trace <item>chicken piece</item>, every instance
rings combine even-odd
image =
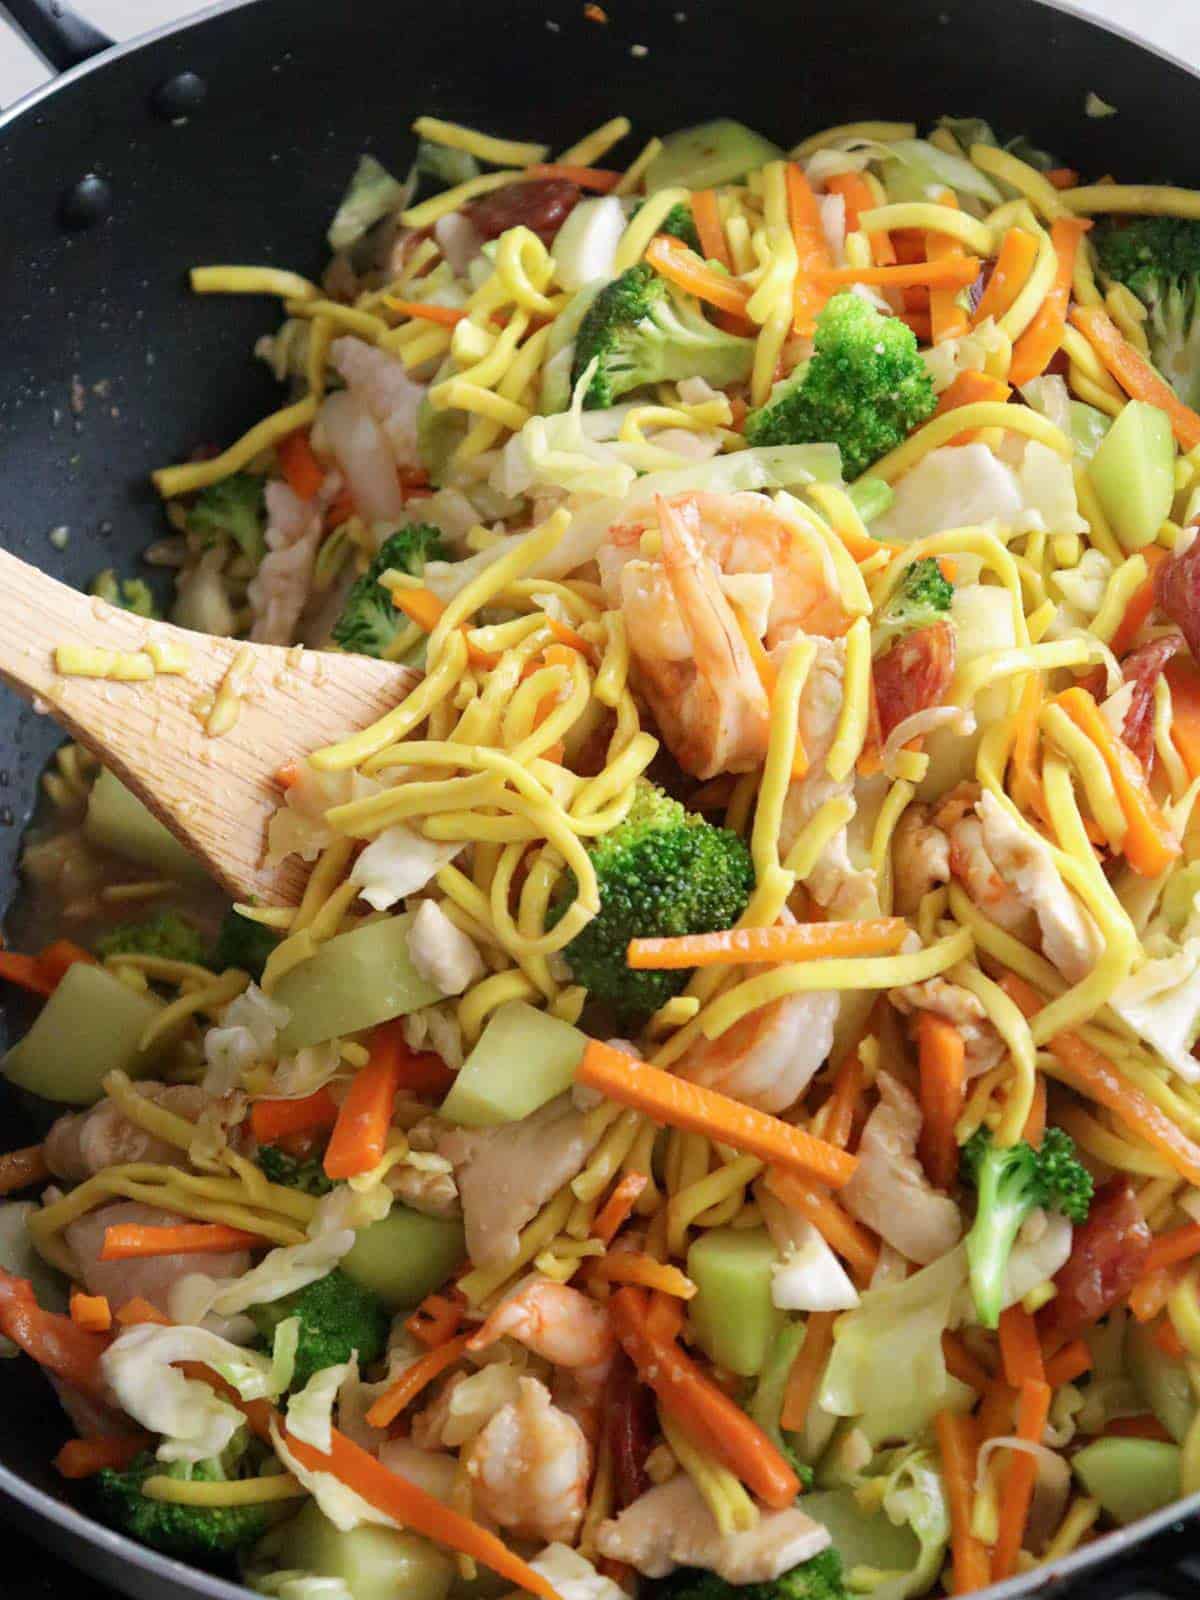
[[[451,1219],[462,1214],[457,1185],[452,1173],[423,1170],[407,1164],[402,1164],[390,1169],[384,1181],[400,1201],[411,1208],[429,1216]]]
[[[532,1378],[520,1378],[517,1400],[503,1406],[465,1449],[461,1458],[471,1481],[475,1508],[497,1525],[523,1537],[573,1542],[585,1510],[590,1452],[583,1431],[573,1419],[553,1405],[545,1385]]]
[[[890,991],[889,998],[893,1006],[904,1015],[910,1016],[919,1011],[929,1011],[954,1024],[964,1041],[966,1074],[969,1080],[975,1078],[997,1065],[1004,1055],[1006,1047],[978,998],[967,989],[941,976],[936,977]]]
[[[783,1573],[821,1553],[832,1541],[828,1530],[805,1513],[798,1505],[782,1510],[761,1509],[758,1524],[752,1529],[723,1535],[691,1478],[682,1472],[664,1484],[651,1489],[614,1519],[600,1524],[595,1545],[602,1556],[629,1564],[645,1577],[662,1578],[679,1567],[702,1567],[736,1585],[772,1582]]]
[[[201,1273],[221,1283],[241,1277],[252,1265],[249,1251],[169,1255],[108,1261],[100,1260],[107,1228],[120,1224],[161,1227],[178,1225],[182,1220],[178,1215],[136,1202],[121,1201],[87,1213],[64,1228],[64,1237],[77,1266],[76,1276],[90,1294],[105,1296],[115,1311],[134,1297],[144,1299],[168,1316],[168,1296],[175,1283],[188,1274]]]
[[[435,901],[425,900],[420,903],[409,929],[407,943],[409,956],[419,975],[446,996],[458,995],[484,975],[487,969],[479,952],[471,938],[455,925]]]
[[[56,1119],[43,1145],[47,1165],[55,1176],[70,1182],[82,1182],[110,1166],[134,1163],[186,1166],[186,1153],[128,1120],[115,1102],[106,1099],[86,1111],[66,1114]],[[144,1081],[137,1086],[140,1093],[152,1102],[195,1123],[211,1099],[198,1085],[173,1085]]]
[[[522,1121],[488,1129],[456,1129],[442,1135],[438,1150],[453,1163],[464,1215],[468,1253],[475,1266],[489,1267],[505,1263],[517,1255],[519,1231],[534,1217],[543,1204],[579,1173],[592,1146],[586,1116],[575,1108],[568,1094],[556,1098]]]
[[[910,916],[915,914],[924,896],[934,888],[950,880],[950,841],[945,832],[930,822],[928,807],[915,803],[906,809],[896,827],[892,843],[892,858],[895,910],[897,915]]]
[[[858,1152],[860,1165],[839,1196],[847,1209],[910,1260],[925,1266],[956,1246],[963,1224],[957,1203],[932,1188],[915,1153],[923,1121],[919,1106],[912,1094],[891,1074],[880,1071],[876,1082],[881,1099],[865,1123]]]
[[[322,516],[317,502],[301,499],[284,481],[269,481],[265,492],[268,517],[265,538],[267,550],[246,590],[253,616],[250,638],[257,643],[290,644],[310,591],[313,567],[322,532]]]
[[[426,393],[425,386],[414,382],[399,359],[352,335],[334,340],[329,350],[332,363],[346,383],[351,394],[365,406],[375,419],[384,434],[397,466],[419,468],[422,464],[417,441],[417,418]]]

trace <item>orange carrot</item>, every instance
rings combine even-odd
[[[97,964],[96,959],[92,954],[70,940],[65,938],[56,940],[43,948],[36,957],[37,966],[48,981],[56,986],[69,968],[76,964]]]
[[[837,1188],[848,1182],[857,1166],[857,1159],[801,1130],[722,1094],[635,1059],[599,1041],[589,1040],[576,1074],[576,1080],[620,1104],[637,1108],[657,1122],[708,1135],[745,1153]]]
[[[649,1328],[642,1300],[637,1290],[622,1288],[608,1302],[613,1329],[642,1380],[694,1438],[712,1453],[768,1506],[779,1508],[792,1504],[800,1490],[798,1478],[763,1430],[709,1379],[676,1342],[657,1339]]]
[[[610,1254],[595,1261],[589,1268],[589,1275],[602,1282],[629,1284],[647,1288],[682,1301],[692,1300],[697,1292],[695,1284],[678,1267],[663,1263],[643,1253],[628,1251],[621,1251]]]
[[[993,1382],[992,1376],[977,1358],[968,1350],[960,1337],[946,1330],[941,1339],[943,1355],[947,1369],[952,1376],[973,1388],[982,1396],[987,1394]]]
[[[461,1324],[466,1302],[457,1290],[453,1289],[448,1293],[435,1292],[427,1295],[405,1322],[406,1331],[428,1348],[435,1349],[444,1345],[456,1334]]]
[[[54,1459],[54,1466],[61,1476],[69,1480],[79,1480],[92,1477],[106,1469],[125,1470],[150,1444],[150,1436],[146,1434],[131,1435],[103,1435],[69,1440],[60,1449]]]
[[[39,1306],[29,1281],[0,1269],[0,1332],[46,1369],[92,1398],[105,1400],[107,1389],[100,1371],[100,1359],[110,1343],[109,1336],[90,1332],[79,1327],[68,1316],[45,1311]]]
[[[1177,658],[1167,664],[1164,675],[1171,691],[1172,709],[1172,739],[1190,777],[1200,776],[1200,669],[1193,660]]]
[[[276,447],[277,458],[287,484],[300,499],[309,500],[315,497],[324,482],[325,472],[312,449],[309,433],[305,430],[300,430],[285,437]]]
[[[661,275],[701,300],[725,310],[744,316],[751,291],[737,280],[710,266],[680,241],[670,236],[659,234],[652,240],[645,253],[645,259]]]
[[[860,1051],[861,1044],[871,1023],[869,1018],[862,1035],[853,1048],[849,1050],[835,1073],[832,1091],[826,1105],[821,1108],[821,1126],[817,1131],[832,1144],[841,1149],[848,1146],[859,1105],[865,1073]]]
[[[45,1160],[43,1145],[34,1145],[0,1155],[0,1197],[43,1182],[51,1175]]]
[[[1044,818],[1048,815],[1041,778],[1037,763],[1040,746],[1039,719],[1044,697],[1042,674],[1034,672],[1027,675],[1021,692],[1011,756],[1012,764],[1011,791],[1013,800],[1023,812],[1032,811]]]
[[[1183,449],[1188,452],[1200,443],[1200,415],[1182,403],[1171,388],[1142,356],[1124,338],[1101,306],[1074,306],[1070,319],[1089,341],[1106,368],[1131,398],[1146,401],[1165,411],[1170,419],[1175,436]]]
[[[383,1159],[393,1106],[404,1064],[403,1037],[394,1029],[376,1028],[369,1039],[370,1061],[356,1073],[342,1103],[324,1158],[324,1172],[333,1180],[354,1177],[370,1171]]]
[[[1173,1275],[1165,1269],[1159,1269],[1145,1274],[1134,1283],[1129,1295],[1129,1308],[1136,1321],[1147,1323],[1153,1321],[1167,1305],[1174,1283]]]
[[[1152,1336],[1157,1347],[1172,1360],[1183,1360],[1187,1355],[1187,1351],[1172,1321],[1165,1317],[1155,1328]]]
[[[831,295],[824,276],[834,269],[816,197],[801,166],[794,162],[788,162],[785,175],[789,219],[798,260],[798,270],[794,294],[794,329],[799,334],[812,334],[817,316]]]
[[[933,344],[965,333],[969,326],[967,312],[959,302],[960,289],[953,287],[935,287],[930,292],[930,313]],[[926,239],[926,260],[937,263],[949,259],[963,259],[965,255],[962,245],[951,236],[931,232]],[[951,191],[943,190],[939,197],[941,203],[958,210],[957,199]]]
[[[999,1325],[999,1342],[1005,1380],[1012,1387],[1018,1389],[1025,1383],[1045,1383],[1045,1367],[1034,1320],[1018,1302],[1001,1313]]]
[[[366,1412],[366,1420],[374,1428],[385,1428],[435,1379],[461,1358],[467,1349],[472,1335],[463,1333],[432,1349],[404,1371],[399,1377]]]
[[[338,1114],[338,1106],[327,1089],[323,1088],[308,1096],[291,1100],[268,1099],[255,1101],[250,1110],[251,1130],[258,1144],[273,1144],[285,1137],[299,1133],[315,1132],[334,1125]]]
[[[109,1261],[184,1254],[227,1253],[263,1247],[269,1242],[257,1234],[220,1223],[195,1222],[164,1226],[156,1226],[128,1223],[106,1227],[100,1260]]]
[[[1068,1343],[1045,1363],[1045,1377],[1051,1388],[1056,1389],[1064,1386],[1093,1368],[1093,1358],[1088,1345],[1079,1337]]]
[[[682,1331],[684,1320],[684,1303],[677,1298],[652,1290],[646,1295],[646,1329],[652,1338],[668,1344],[678,1339]]]
[[[1167,819],[1152,794],[1140,763],[1123,741],[1114,736],[1091,695],[1081,688],[1073,687],[1056,696],[1056,702],[1097,748],[1106,766],[1128,827],[1121,850],[1135,872],[1147,877],[1157,877],[1164,873],[1180,854],[1180,846]]]
[[[1110,642],[1110,647],[1118,660],[1131,648],[1137,636],[1153,609],[1155,601],[1155,572],[1167,555],[1166,550],[1156,544],[1145,547],[1138,552],[1146,559],[1149,569],[1147,577],[1131,597],[1120,622]]]
[[[1010,386],[1002,381],[975,370],[962,371],[939,397],[934,414],[938,416],[955,409],[979,402],[1005,402],[1012,393]]]
[[[951,1523],[951,1547],[954,1595],[967,1594],[987,1586],[991,1578],[989,1558],[985,1547],[972,1533],[971,1524],[977,1457],[976,1425],[971,1419],[949,1411],[940,1411],[934,1419],[935,1431],[942,1460],[943,1474]]]
[[[301,780],[302,774],[301,764],[296,759],[290,759],[281,764],[275,774],[275,783],[285,792],[294,786]]]
[[[45,998],[53,993],[56,984],[40,967],[37,957],[9,951],[0,951],[0,980],[11,983]]]
[[[1192,1222],[1158,1235],[1153,1240],[1146,1262],[1147,1272],[1171,1267],[1193,1258],[1200,1253],[1200,1224]]]
[[[1157,1417],[1147,1413],[1134,1416],[1115,1418],[1106,1424],[1103,1436],[1133,1438],[1151,1440],[1167,1443],[1173,1443],[1172,1436]]]
[[[773,699],[777,681],[776,669],[759,636],[754,630],[743,608],[731,601],[730,607],[749,656],[768,702]]]
[[[964,1105],[966,1080],[964,1040],[958,1029],[945,1019],[928,1010],[918,1015],[917,1030],[920,1098],[923,1115],[920,1156],[931,1183],[942,1189],[948,1189],[954,1181],[959,1166],[959,1150],[955,1135],[955,1127]]]
[[[723,932],[630,940],[626,962],[632,969],[682,969],[730,963],[792,963],[813,959],[891,953],[899,948],[908,929],[903,918],[879,918],[857,922],[817,923],[733,929]]]
[[[625,1175],[616,1186],[603,1206],[593,1219],[591,1233],[607,1246],[632,1214],[635,1204],[649,1182],[646,1173],[630,1172]]]
[[[721,223],[715,189],[705,189],[691,193],[692,217],[698,234],[702,253],[706,260],[718,262],[732,273],[733,265],[723,227]]]
[[[409,318],[427,321],[452,328],[467,317],[467,311],[461,308],[445,306],[419,301],[410,301],[386,295],[384,302],[389,309]]]
[[[1009,379],[1017,388],[1043,373],[1061,346],[1071,292],[1075,260],[1080,241],[1091,226],[1091,222],[1078,218],[1061,218],[1052,223],[1051,238],[1057,261],[1055,278],[1045,299],[1026,330],[1014,344]]]
[[[1061,190],[1068,190],[1078,186],[1080,179],[1078,171],[1065,167],[1048,169],[1044,175],[1054,188]]]
[[[833,1331],[837,1313],[831,1312],[813,1312],[806,1318],[804,1342],[797,1354],[787,1381],[781,1415],[782,1426],[789,1430],[800,1430],[804,1428],[823,1373],[833,1346]]]
[[[444,607],[441,601],[430,590],[422,588],[401,588],[392,591],[392,601],[395,608],[401,611],[426,632],[431,632],[440,620]]]
[[[142,1297],[135,1296],[117,1309],[114,1320],[122,1327],[150,1324],[170,1326],[171,1319]]]
[[[397,1090],[415,1095],[443,1097],[453,1084],[455,1075],[446,1065],[442,1057],[433,1051],[415,1052],[408,1046],[405,1036],[403,1018],[399,1018],[376,1026],[371,1041],[372,1053],[385,1050],[394,1054]]]
[[[924,285],[929,287],[963,289],[973,283],[978,275],[979,263],[975,257],[947,256],[941,260],[887,266],[853,267],[835,267],[814,272],[814,280],[824,286],[863,284],[887,288],[896,288]]]
[[[822,1186],[810,1184],[792,1174],[775,1169],[768,1174],[768,1187],[782,1203],[799,1212],[819,1231],[831,1248],[849,1264],[859,1286],[869,1282],[878,1262],[878,1246],[864,1227],[848,1214]]]
[[[71,1319],[78,1327],[94,1333],[107,1333],[112,1326],[113,1316],[108,1299],[102,1295],[88,1295],[77,1289],[73,1289],[70,1296],[69,1308]]]
[[[599,656],[594,646],[573,628],[548,615],[544,621],[557,642],[582,655],[594,665],[599,665]]]
[[[989,317],[998,319],[1009,310],[1027,281],[1038,253],[1037,241],[1032,234],[1022,228],[1012,227],[1006,232],[990,278],[972,318],[972,325],[976,327]]]
[[[927,344],[932,341],[932,320],[928,311],[917,309],[906,309],[898,314],[900,320],[904,322],[913,332],[920,343]]]
[[[619,171],[569,164],[555,163],[535,164],[525,169],[528,179],[561,179],[574,183],[580,187],[600,193],[610,192],[621,180],[623,174]]]
[[[993,1558],[993,1580],[1002,1581],[1015,1571],[1024,1533],[1037,1470],[1036,1460],[1026,1452],[1015,1452],[1004,1479],[999,1508],[999,1530]],[[1018,1413],[1017,1435],[1023,1440],[1041,1444],[1051,1401],[1051,1390],[1045,1382],[1029,1381],[1021,1386]]]
[[[833,175],[826,182],[828,192],[842,196],[845,206],[847,233],[858,230],[860,213],[875,208],[877,201],[866,181],[858,172]],[[868,233],[873,259],[878,267],[896,264],[897,256],[890,234],[885,230]]]

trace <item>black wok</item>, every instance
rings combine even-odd
[[[268,301],[189,299],[184,272],[195,261],[254,261],[320,271],[323,226],[361,150],[403,172],[411,150],[410,119],[423,111],[562,147],[618,110],[630,114],[640,136],[724,113],[740,117],[786,144],[823,125],[864,117],[932,119],[941,112],[984,115],[1005,132],[1022,131],[1087,173],[1200,185],[1200,153],[1182,133],[1200,124],[1200,82],[1190,71],[1114,33],[1031,0],[804,0],[608,0],[609,26],[586,21],[581,0],[438,0],[432,9],[377,0],[257,0],[218,7],[195,21],[85,62],[105,41],[60,15],[58,0],[6,0],[55,66],[75,68],[0,119],[0,543],[76,585],[111,563],[129,569],[162,526],[147,474],[204,441],[228,441],[275,403],[272,385],[248,352],[276,314]],[[142,1600],[175,1594],[230,1600],[246,1591],[131,1544],[76,1511],[49,1463],[67,1428],[49,1389],[24,1361],[0,1365],[0,1490],[27,1529],[83,1569]],[[1174,1564],[1200,1546],[1200,1497],[996,1590],[996,1596],[1041,1591],[1099,1600],[1148,1586],[1195,1596],[1200,1579]],[[57,731],[6,695],[0,695],[0,904],[12,894],[19,837]],[[1121,108],[1115,119],[1087,120],[1083,102],[1092,89]],[[23,1143],[19,1108],[5,1102],[5,1146]],[[69,405],[73,380],[87,393],[80,416]],[[64,525],[71,534],[62,552],[47,537]]]

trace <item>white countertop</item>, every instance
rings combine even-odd
[[[1200,62],[1200,4],[1195,0],[1072,0],[1079,10],[1115,23],[1186,60]],[[115,39],[126,39],[199,9],[194,0],[71,0],[74,7]],[[8,104],[49,76],[43,63],[5,24],[2,0],[0,0],[0,107]],[[984,3],[1000,4],[1003,0],[984,0]]]

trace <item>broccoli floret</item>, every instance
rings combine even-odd
[[[119,1530],[153,1548],[184,1559],[212,1559],[234,1553],[260,1540],[273,1519],[271,1508],[263,1504],[218,1508],[206,1508],[147,1498],[141,1491],[146,1478],[156,1474],[189,1481],[222,1482],[254,1472],[244,1447],[234,1443],[223,1462],[216,1458],[195,1464],[183,1462],[163,1463],[147,1452],[137,1457],[127,1470],[105,1469],[99,1473],[96,1482],[102,1516]]]
[[[679,1569],[661,1582],[649,1585],[651,1600],[847,1600],[841,1558],[836,1548],[830,1547],[808,1561],[791,1569],[772,1581],[734,1585],[712,1572],[702,1569]]]
[[[257,1150],[257,1163],[266,1178],[273,1183],[295,1188],[316,1198],[332,1191],[333,1183],[324,1172],[321,1160],[314,1158],[300,1160],[274,1145],[263,1145]]]
[[[96,939],[95,952],[103,958],[118,955],[146,955],[203,966],[208,965],[205,941],[196,926],[176,911],[164,911],[144,921],[120,924]]]
[[[109,568],[101,571],[92,582],[90,593],[112,605],[149,619],[162,619],[148,584],[141,578],[119,579],[114,569]]]
[[[590,851],[599,884],[601,911],[566,947],[565,954],[577,982],[587,987],[591,997],[611,1005],[622,1019],[648,1015],[683,989],[690,972],[630,970],[626,960],[628,942],[635,937],[660,937],[721,930],[731,927],[745,908],[755,882],[747,845],[732,831],[714,826],[644,781],[625,820],[595,842]],[[556,915],[574,895],[574,879],[568,875],[564,893],[556,905]]]
[[[366,571],[351,588],[342,612],[332,631],[333,640],[346,651],[382,658],[406,620],[393,604],[389,592],[380,585],[379,578],[390,569],[396,569],[417,577],[421,576],[427,561],[451,559],[440,530],[428,524],[412,523],[390,536],[384,543]]]
[[[701,243],[690,205],[686,202],[680,201],[670,209],[658,227],[658,232],[679,239],[695,252],[701,253]]]
[[[1095,243],[1102,272],[1109,281],[1124,284],[1146,307],[1148,316],[1144,326],[1153,362],[1184,403],[1193,407],[1200,403],[1200,316],[1196,315],[1200,296],[1200,221],[1161,216],[1146,216],[1107,224],[1096,230]]]
[[[203,489],[198,493],[187,515],[188,532],[201,536],[208,544],[223,536],[232,539],[244,555],[257,566],[265,552],[265,480],[257,474],[237,473]]]
[[[900,584],[874,621],[875,639],[891,639],[947,619],[953,596],[953,585],[944,576],[936,558],[928,557],[914,562],[906,569]]]
[[[1060,1128],[1047,1129],[1039,1150],[1024,1141],[1007,1148],[996,1148],[989,1127],[981,1127],[961,1150],[962,1179],[977,1189],[977,1213],[966,1242],[972,1296],[982,1325],[993,1329],[998,1326],[1009,1258],[1021,1226],[1035,1207],[1059,1211],[1076,1224],[1086,1221],[1095,1188],[1090,1174],[1078,1159],[1072,1138]]]
[[[639,263],[605,286],[591,303],[576,337],[571,380],[573,390],[595,360],[596,364],[583,401],[585,409],[606,408],[627,391],[658,382],[698,377],[719,388],[747,378],[753,362],[754,341],[724,333],[707,320],[694,299],[674,295],[649,264]]]
[[[355,1351],[362,1367],[383,1356],[391,1319],[380,1298],[336,1268],[325,1277],[279,1300],[250,1307],[248,1312],[257,1329],[264,1349],[272,1347],[276,1326],[287,1318],[298,1317],[301,1325],[292,1387],[300,1390],[314,1374],[330,1366],[346,1362]]]
[[[817,320],[812,360],[775,389],[765,405],[747,417],[745,436],[751,446],[830,442],[839,445],[845,479],[852,481],[899,443],[934,411],[936,400],[930,375],[920,355],[914,334],[899,318],[882,315],[851,292],[832,296]]]
[[[231,907],[223,918],[211,958],[207,964],[220,973],[232,967],[246,972],[257,981],[261,978],[266,962],[279,941],[279,936],[270,929],[241,915]]]

